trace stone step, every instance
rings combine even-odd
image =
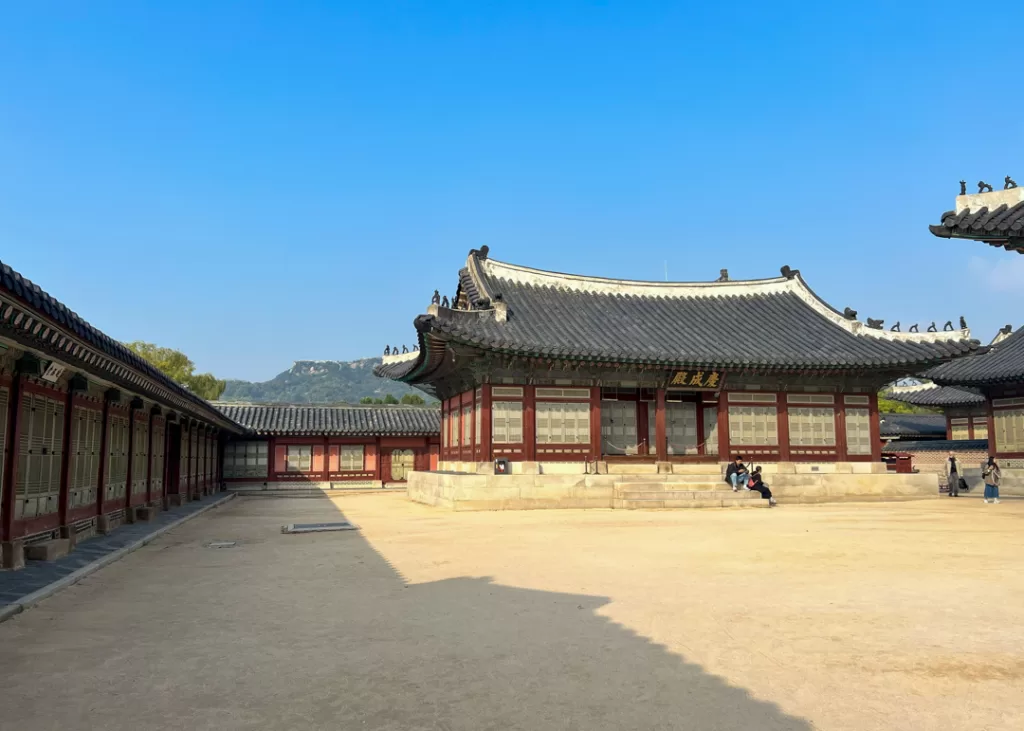
[[[724,484],[722,473],[710,471],[681,474],[646,475],[622,478],[622,483],[661,483],[666,482],[670,483],[713,482]]]
[[[24,551],[25,559],[31,561],[52,561],[67,556],[70,551],[70,540],[66,538],[60,538],[31,544],[24,547]]]
[[[730,498],[724,499],[710,499],[699,498],[695,499],[653,499],[635,500],[613,499],[613,508],[633,510],[638,509],[685,509],[708,508],[770,508],[769,501],[761,499],[757,500],[737,499]]]
[[[748,500],[762,500],[760,493],[753,491],[742,491],[734,492],[729,488],[728,490],[677,490],[655,491],[636,491],[632,490],[624,491],[616,495],[617,498],[625,500],[645,500],[696,499],[721,500],[725,499]]]
[[[732,488],[721,481],[683,482],[637,482],[621,482],[616,487],[617,492],[638,491],[648,492],[695,491],[716,491],[727,490],[732,493]]]

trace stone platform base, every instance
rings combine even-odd
[[[680,474],[525,474],[495,475],[443,472],[414,472],[409,477],[407,491],[413,501],[455,510],[508,510],[561,508],[736,507],[754,504],[737,501],[753,499],[744,490],[745,498],[731,492],[722,479],[722,473],[712,465],[701,472],[690,468]],[[784,468],[765,475],[768,483],[779,504],[930,499],[939,496],[934,476],[925,474],[898,474],[883,472],[792,472]]]

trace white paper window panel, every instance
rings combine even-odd
[[[738,403],[775,403],[777,399],[776,394],[730,392],[728,392],[728,401]]]
[[[603,401],[601,411],[602,433],[602,451],[607,454],[636,454],[638,450],[636,403],[624,401]]]
[[[1003,452],[1017,452],[1024,451],[1024,409],[1014,410],[995,411],[994,416],[996,447]]]
[[[754,446],[759,446],[763,445],[774,446],[778,445],[778,436],[777,409],[773,406],[729,406],[729,424],[730,442],[737,445]]]
[[[473,428],[473,411],[472,407],[464,407],[462,411],[463,439],[463,444],[466,446],[471,446],[474,431]]]
[[[835,446],[836,442],[834,409],[830,408],[806,407],[791,407],[788,412],[790,433],[789,438],[791,446]]]
[[[844,402],[849,405],[857,405],[868,406],[870,403],[870,397],[859,395],[846,395],[844,398]]]
[[[950,419],[951,425],[966,425],[970,422],[968,418],[964,417],[965,418],[956,418]]]
[[[834,404],[834,395],[830,394],[787,394],[787,402],[795,404]]]
[[[551,398],[574,399],[588,400],[590,397],[590,390],[586,388],[558,388],[538,387],[535,391],[536,398]]]
[[[969,428],[967,424],[961,425],[951,425],[950,434],[952,440],[964,440],[969,439]]]
[[[518,444],[523,442],[523,406],[521,402],[501,401],[493,401],[492,406],[492,443],[497,444]]]
[[[523,397],[524,389],[520,387],[494,386],[492,389],[492,398],[519,398]]]
[[[339,457],[339,466],[341,471],[359,471],[363,469],[364,459],[364,445],[341,445]]]
[[[14,493],[22,498],[33,498],[60,495],[60,474],[63,446],[64,403],[37,394],[23,393],[21,401],[21,419],[22,425],[19,443],[19,464]],[[33,503],[29,510],[31,514],[23,517],[32,517],[53,512],[58,508],[56,500],[45,499]]]
[[[1024,406],[1024,398],[1017,397],[1019,398],[1009,398],[993,399],[992,404],[995,407]]]
[[[590,444],[590,413],[589,404],[577,403],[538,402],[535,407],[536,421],[536,443],[541,444]]]
[[[846,409],[845,416],[845,424],[847,447],[847,453],[855,455],[870,455],[872,451],[870,428],[870,409],[855,409]]]
[[[667,453],[671,455],[693,455],[698,453],[698,437],[697,433],[696,404],[689,402],[666,402],[666,431]],[[648,408],[648,433],[652,454],[656,447],[656,409]]]
[[[718,430],[718,409],[715,405],[708,407],[704,407],[703,419],[704,431],[704,446],[705,454],[710,455],[717,455],[719,451]]]

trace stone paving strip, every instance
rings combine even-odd
[[[92,538],[77,545],[69,555],[53,561],[29,561],[24,569],[0,572],[0,622],[5,621],[61,590],[76,583],[87,576],[145,545],[175,527],[209,510],[220,506],[233,499],[236,495],[220,493],[160,512],[153,521],[123,525],[111,534]]]

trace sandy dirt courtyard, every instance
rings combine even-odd
[[[200,517],[0,626],[0,728],[25,731],[189,729],[486,730],[781,729],[1024,729],[1024,499],[987,507],[975,498],[888,504],[783,507],[761,511],[552,511],[457,514],[414,504],[397,493],[318,499],[239,498]],[[283,536],[282,524],[339,520],[342,516],[360,525],[361,531]],[[234,548],[208,547],[214,541],[236,541]]]

